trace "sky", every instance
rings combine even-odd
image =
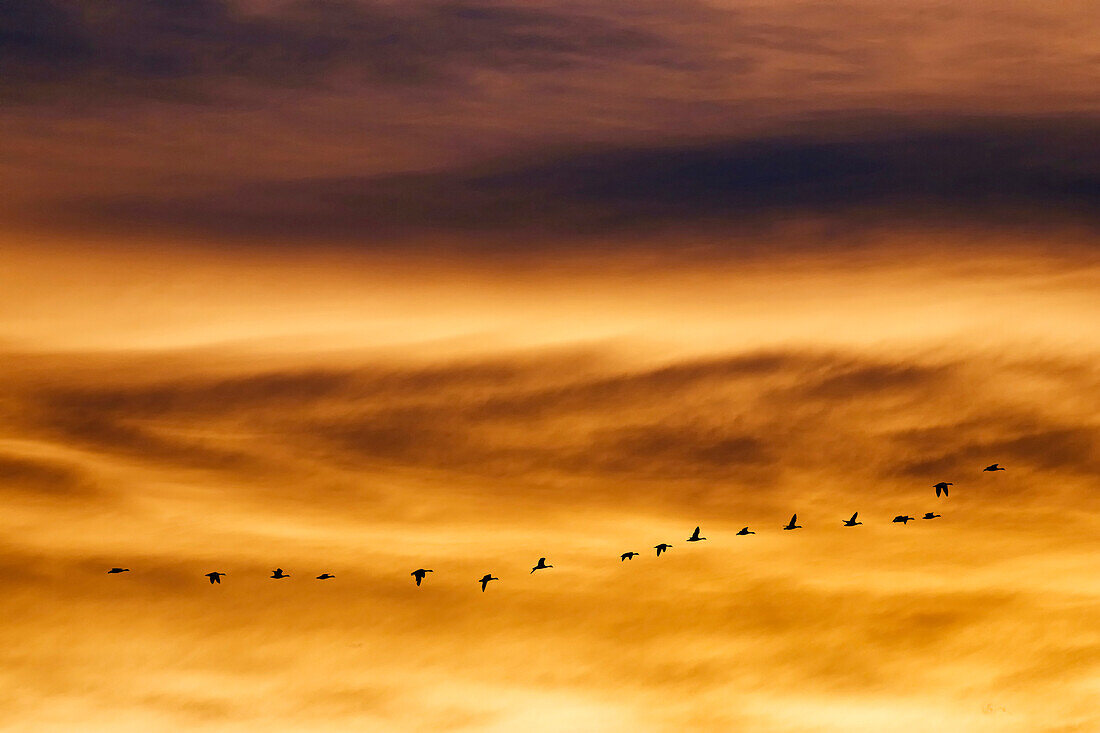
[[[910,0],[589,2],[313,0],[0,0],[0,606],[0,732],[404,732],[665,733],[671,731],[1061,733],[1100,731],[1100,330],[1100,63],[1093,3]],[[943,515],[896,525],[893,516]],[[433,569],[419,589],[409,574]],[[795,511],[802,529],[781,531]]]

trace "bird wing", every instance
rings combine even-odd
[[[791,519],[790,524],[795,524],[797,520],[797,514],[793,514]]]
[[[849,521],[852,522],[853,522],[856,520],[858,513],[857,511],[856,513],[854,513]]]

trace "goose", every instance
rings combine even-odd
[[[205,574],[211,584],[221,584],[221,577],[227,574],[223,572],[213,572]]]
[[[694,531],[692,535],[686,541],[690,542],[694,542],[706,540],[708,538],[700,537],[700,527],[697,526]]]
[[[536,570],[552,568],[554,566],[545,564],[546,557],[540,557],[537,564],[531,570],[532,575]]]
[[[940,482],[933,486],[936,491],[936,496],[939,497],[942,491],[943,496],[948,497],[948,488],[954,484],[950,482]]]
[[[843,522],[844,526],[853,526],[862,525],[862,522],[855,521],[858,515],[858,512],[855,512],[850,519]]]
[[[794,514],[788,524],[781,529],[788,530],[792,530],[797,529],[802,527],[796,524],[797,514]]]
[[[659,557],[662,553],[667,551],[672,545],[666,543],[662,543],[655,546],[656,551],[656,555]]]
[[[432,570],[420,568],[414,571],[410,574],[415,580],[417,586],[419,587],[424,579],[427,573],[433,572]]]
[[[490,574],[486,573],[479,581],[482,587],[482,592],[484,592],[489,581],[499,580],[499,578],[494,577]]]

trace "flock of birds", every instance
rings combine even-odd
[[[953,482],[939,482],[933,486],[937,497],[947,497]],[[419,568],[410,573],[419,588],[427,574],[434,571],[430,569]],[[228,574],[215,571],[205,574],[211,584],[221,584],[221,578]],[[797,522],[797,514],[794,514],[782,530],[794,530],[803,528]],[[554,567],[546,563],[546,557],[541,557],[529,573]],[[487,572],[479,581],[483,593],[489,582],[500,579]],[[700,536],[701,528],[697,526],[692,534],[686,541],[693,542],[703,541],[708,538]],[[843,526],[851,527],[864,524],[857,520],[858,511],[847,520],[842,521]],[[286,573],[280,568],[276,568],[269,578],[278,580],[287,578],[291,575]],[[915,518],[907,515],[899,515],[893,518],[892,522],[907,525],[908,521],[915,521]],[[661,543],[654,546],[658,558],[673,545],[666,543]],[[620,561],[631,560],[641,554],[630,550],[620,555]],[[1001,471],[1006,470],[997,463],[983,468],[983,472]],[[131,571],[129,568],[113,567],[106,574],[118,574]],[[756,534],[746,526],[736,533],[739,536]],[[928,512],[923,515],[924,520],[936,519],[942,516],[933,512]],[[315,577],[318,580],[327,580],[336,577],[327,572]]]

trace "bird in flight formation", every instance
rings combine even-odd
[[[431,569],[420,568],[409,574],[415,579],[415,583],[419,587]],[[949,487],[954,485],[950,482],[940,482],[934,485],[937,497],[941,495],[947,496]],[[227,573],[215,571],[205,574],[211,584],[221,584],[221,580]],[[530,570],[531,575],[538,570],[554,568],[546,563],[546,557],[540,557],[537,564]],[[500,579],[487,572],[479,581],[483,593],[489,582]],[[701,529],[698,525],[686,541],[692,542],[704,541],[708,538],[700,536]],[[847,527],[862,525],[858,519],[858,512],[854,512],[850,519],[842,520],[842,524]],[[789,522],[781,529],[786,530],[802,529],[797,523],[797,514],[793,514]],[[270,579],[283,579],[291,576],[281,568],[277,568],[271,574]],[[906,524],[916,518],[906,515],[898,515],[893,518],[892,523]],[[666,543],[661,543],[654,546],[658,558],[673,545]],[[640,554],[630,550],[620,555],[620,561],[631,560]],[[118,574],[130,572],[130,568],[111,567],[106,574]],[[982,470],[987,472],[1007,470],[996,462]],[[939,518],[943,516],[932,512],[926,512],[921,519],[927,520]],[[737,536],[757,534],[746,526],[737,532]],[[315,578],[319,580],[333,579],[335,575],[325,572]]]

